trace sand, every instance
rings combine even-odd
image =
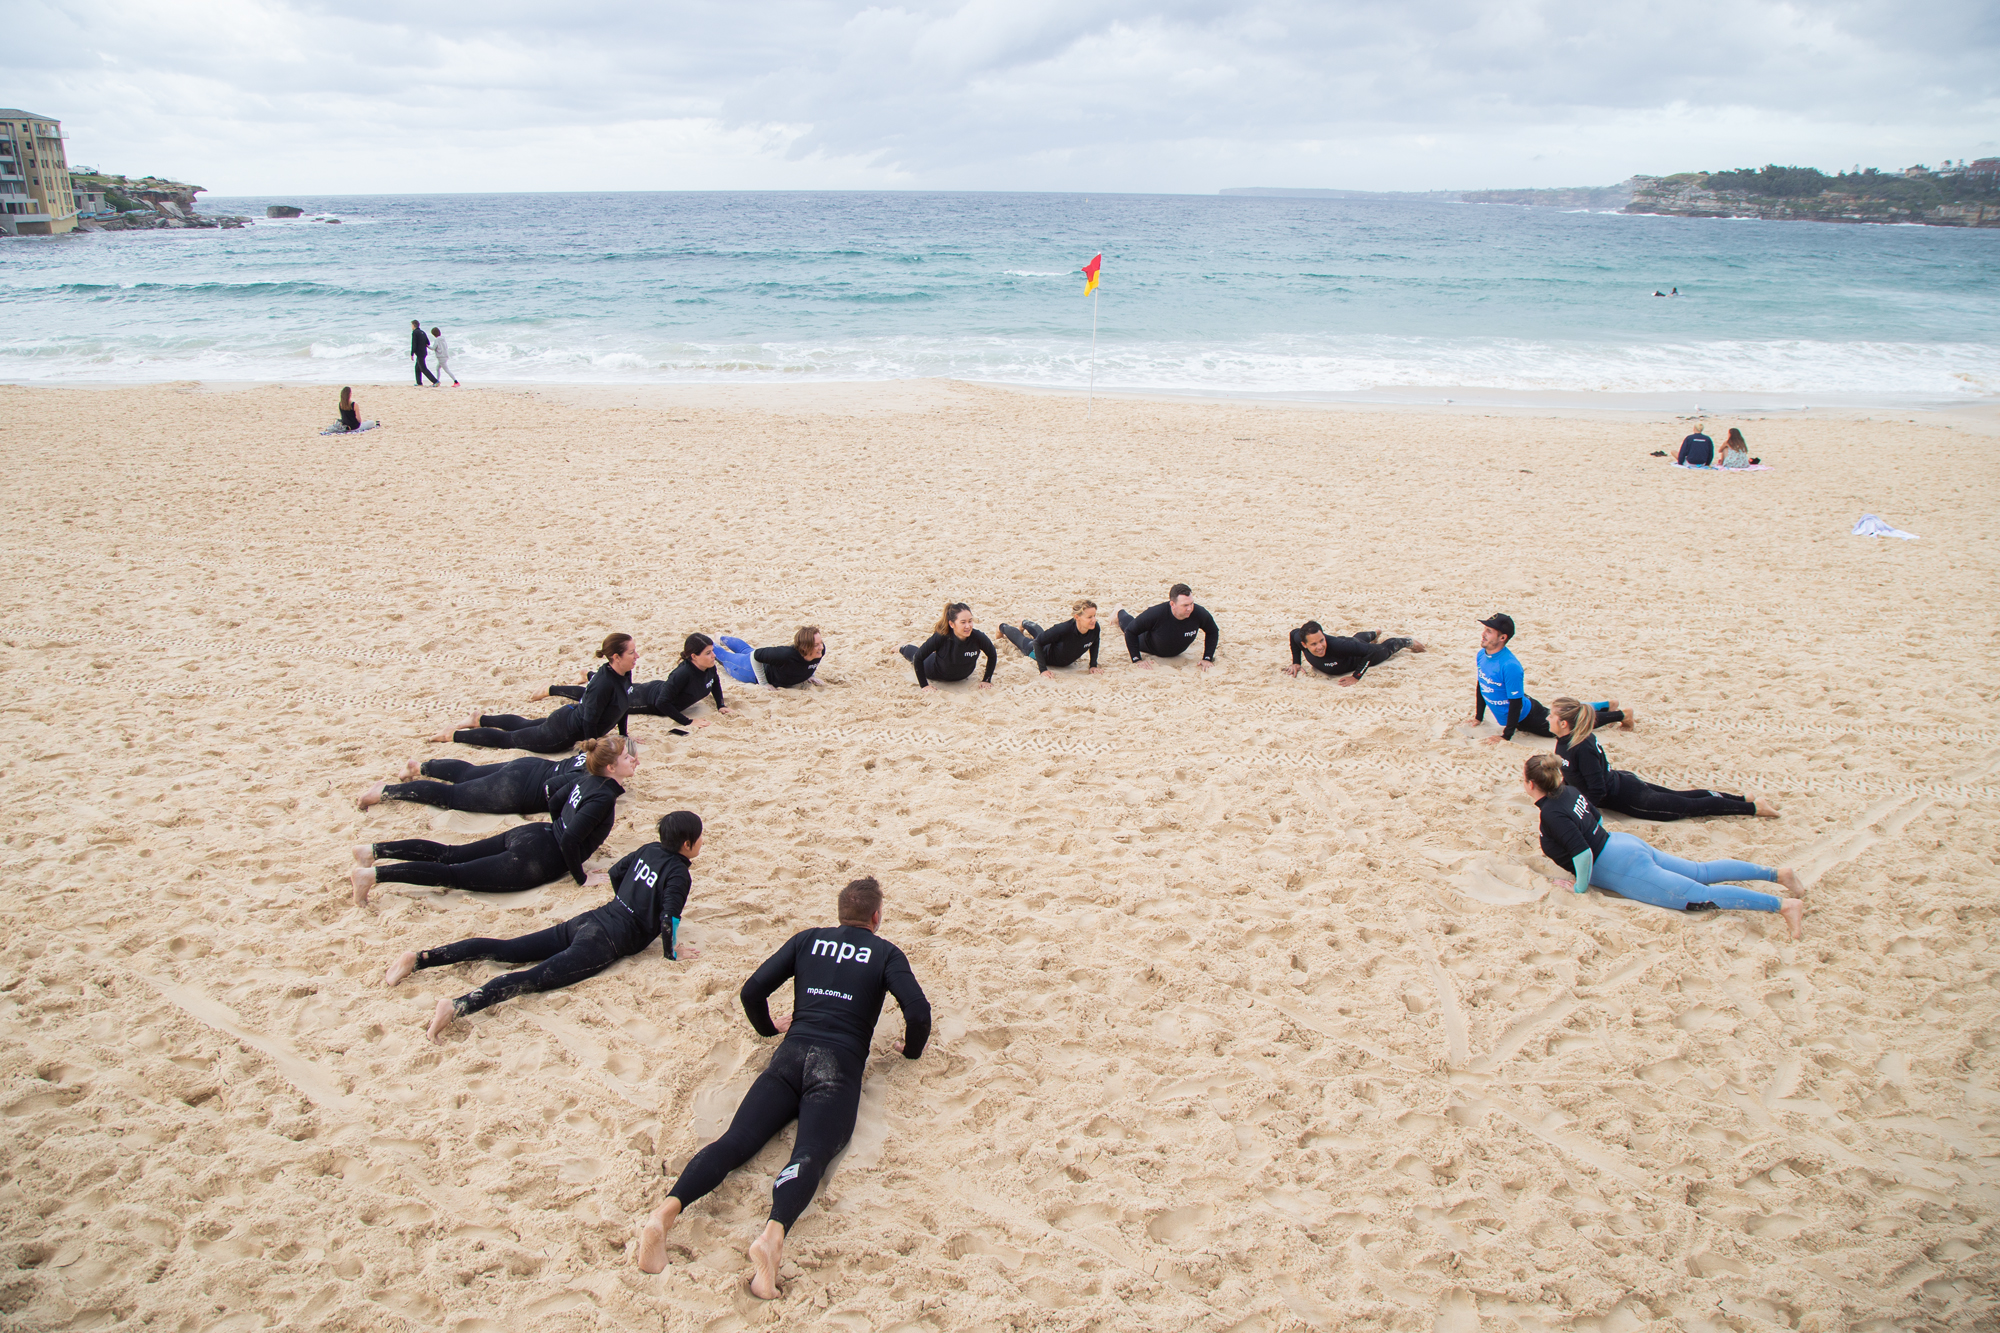
[[[2000,739],[1993,678],[2000,467],[1989,435],[1937,418],[1788,417],[1743,422],[1769,473],[1689,475],[1646,455],[1686,432],[1672,415],[1332,409],[1052,396],[928,383],[843,391],[359,392],[382,432],[322,439],[334,395],[315,388],[0,389],[5,474],[6,950],[0,957],[0,1211],[6,1328],[827,1329],[1903,1329],[1993,1325],[2000,1104],[1995,1055]],[[566,992],[514,1001],[424,1040],[430,1007],[494,972],[473,964],[379,985],[399,950],[537,928],[603,900],[565,883],[507,900],[392,893],[359,910],[346,892],[349,843],[439,830],[466,839],[510,822],[351,802],[467,707],[517,709],[529,688],[574,675],[605,630],[633,631],[654,679],[693,629],[782,643],[802,620],[823,625],[831,648],[818,692],[731,691],[738,716],[683,738],[638,718],[645,758],[603,859],[638,846],[659,814],[686,805],[709,821],[685,930],[699,960],[642,955]],[[634,1228],[693,1150],[719,1129],[768,1052],[736,1007],[740,980],[792,931],[830,921],[836,887],[865,871],[887,886],[887,923],[937,1006],[934,1048],[914,1064],[889,1053],[901,1021],[885,1014],[854,1143],[793,1235],[780,1303],[749,1298],[743,1259],[789,1136],[687,1215],[658,1278],[632,1266]],[[1662,782],[1763,787],[1785,817],[1626,827],[1673,853],[1798,865],[1813,883],[1803,943],[1765,914],[1677,914],[1553,888],[1516,775],[1540,742],[1482,746],[1465,734],[1477,616],[1511,611],[1532,691],[1619,697],[1642,726],[1607,738],[1614,762]],[[996,688],[917,694],[895,646],[920,638],[948,596],[969,599],[981,623],[1058,618],[1077,595],[1140,609],[1188,580],[1224,629],[1215,671],[1183,663],[1040,683],[1004,644]],[[1353,689],[1283,675],[1285,629],[1307,617],[1427,639]],[[1864,510],[1922,535],[1910,543],[1848,536]]]

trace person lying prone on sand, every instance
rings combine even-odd
[[[700,854],[704,840],[702,820],[692,811],[674,811],[658,821],[658,838],[620,859],[606,874],[615,894],[610,902],[547,929],[510,940],[470,938],[437,949],[402,952],[385,972],[385,984],[393,988],[414,971],[481,959],[536,966],[498,976],[458,998],[439,998],[427,1034],[436,1042],[450,1022],[523,994],[563,988],[601,972],[618,959],[639,953],[658,938],[667,960],[694,959],[696,950],[678,945],[679,924],[691,887],[690,863]]]
[[[1481,724],[1490,708],[1494,721],[1503,727],[1500,734],[1484,738],[1484,744],[1511,741],[1517,729],[1540,737],[1553,737],[1546,707],[1525,694],[1523,667],[1508,646],[1516,630],[1511,616],[1498,613],[1482,621],[1481,648],[1475,653],[1475,712],[1462,723],[1471,727]],[[1593,704],[1599,726],[1615,721],[1624,730],[1632,730],[1637,720],[1632,710],[1622,710],[1616,699]]]
[[[817,626],[807,625],[798,627],[790,644],[753,649],[749,643],[738,637],[723,635],[716,640],[716,656],[726,673],[740,683],[765,685],[775,688],[790,688],[821,683],[816,674],[826,652],[825,638]]]
[[[401,782],[378,782],[362,792],[356,804],[364,811],[384,801],[406,801],[466,812],[502,815],[533,815],[548,811],[556,781],[585,771],[587,755],[581,752],[566,759],[556,760],[531,756],[481,766],[457,759],[409,760]]]
[[[1566,782],[1583,790],[1598,808],[1664,823],[1690,817],[1739,816],[1777,817],[1779,812],[1762,794],[1735,795],[1712,790],[1673,790],[1649,782],[1628,771],[1610,769],[1608,758],[1595,734],[1596,710],[1574,699],[1558,698],[1549,706],[1549,723],[1557,738],[1555,755],[1565,766]]]
[[[683,726],[708,727],[708,720],[691,720],[685,713],[706,695],[712,698],[719,714],[732,715],[732,710],[724,703],[714,642],[707,636],[699,633],[687,636],[676,667],[665,680],[632,683],[627,710],[630,715],[665,716]],[[530,702],[553,696],[582,701],[588,690],[588,677],[579,685],[553,685],[530,696]]]
[[[607,660],[604,667],[591,676],[579,702],[562,706],[542,718],[532,719],[516,715],[472,715],[461,727],[432,736],[433,743],[453,742],[491,748],[513,748],[544,754],[567,752],[582,741],[605,735],[615,727],[621,735],[628,734],[627,714],[630,702],[631,676],[640,655],[639,647],[630,634],[614,633],[607,635],[595,654]]]
[[[1291,664],[1285,672],[1295,678],[1308,661],[1316,672],[1336,678],[1338,685],[1350,686],[1358,682],[1370,668],[1387,661],[1405,647],[1415,653],[1427,652],[1426,645],[1408,636],[1382,640],[1378,631],[1365,631],[1350,637],[1329,637],[1318,621],[1310,620],[1290,633]]]
[[[1097,603],[1088,599],[1080,599],[1073,604],[1072,617],[1046,629],[1031,620],[1023,620],[1019,628],[1002,623],[998,632],[1020,651],[1034,661],[1042,679],[1053,679],[1055,670],[1073,665],[1087,653],[1089,661],[1086,670],[1089,675],[1099,673],[1100,630]]]

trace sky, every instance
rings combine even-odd
[[[874,5],[826,0],[637,4],[595,0],[200,0],[12,0],[9,39],[0,50],[0,103],[63,120],[71,164],[192,181],[219,195],[715,189],[938,189],[1206,193],[1232,186],[1415,190],[1611,184],[1632,175],[1785,163],[1835,170],[2000,155],[2000,5],[1988,0],[1793,2],[1762,0],[1330,0],[1227,4],[1198,0],[945,0]]]

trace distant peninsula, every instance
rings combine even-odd
[[[1716,172],[1691,172],[1659,177],[1638,175],[1612,186],[1541,189],[1389,192],[1261,187],[1223,189],[1223,195],[1307,198],[1390,199],[1493,204],[1690,217],[2000,227],[2000,159],[1989,158],[1934,170],[1920,165],[1891,173],[1872,168],[1828,176],[1814,168],[1771,166]]]

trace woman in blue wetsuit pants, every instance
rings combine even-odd
[[[1694,862],[1664,854],[1632,835],[1605,830],[1597,810],[1581,790],[1563,784],[1564,767],[1553,754],[1531,756],[1524,767],[1524,786],[1539,810],[1542,854],[1571,872],[1577,893],[1592,887],[1656,906],[1683,911],[1726,909],[1777,912],[1783,916],[1794,939],[1801,938],[1804,908],[1801,883],[1793,870],[1730,860]],[[1775,881],[1795,895],[1782,898],[1726,881]]]

